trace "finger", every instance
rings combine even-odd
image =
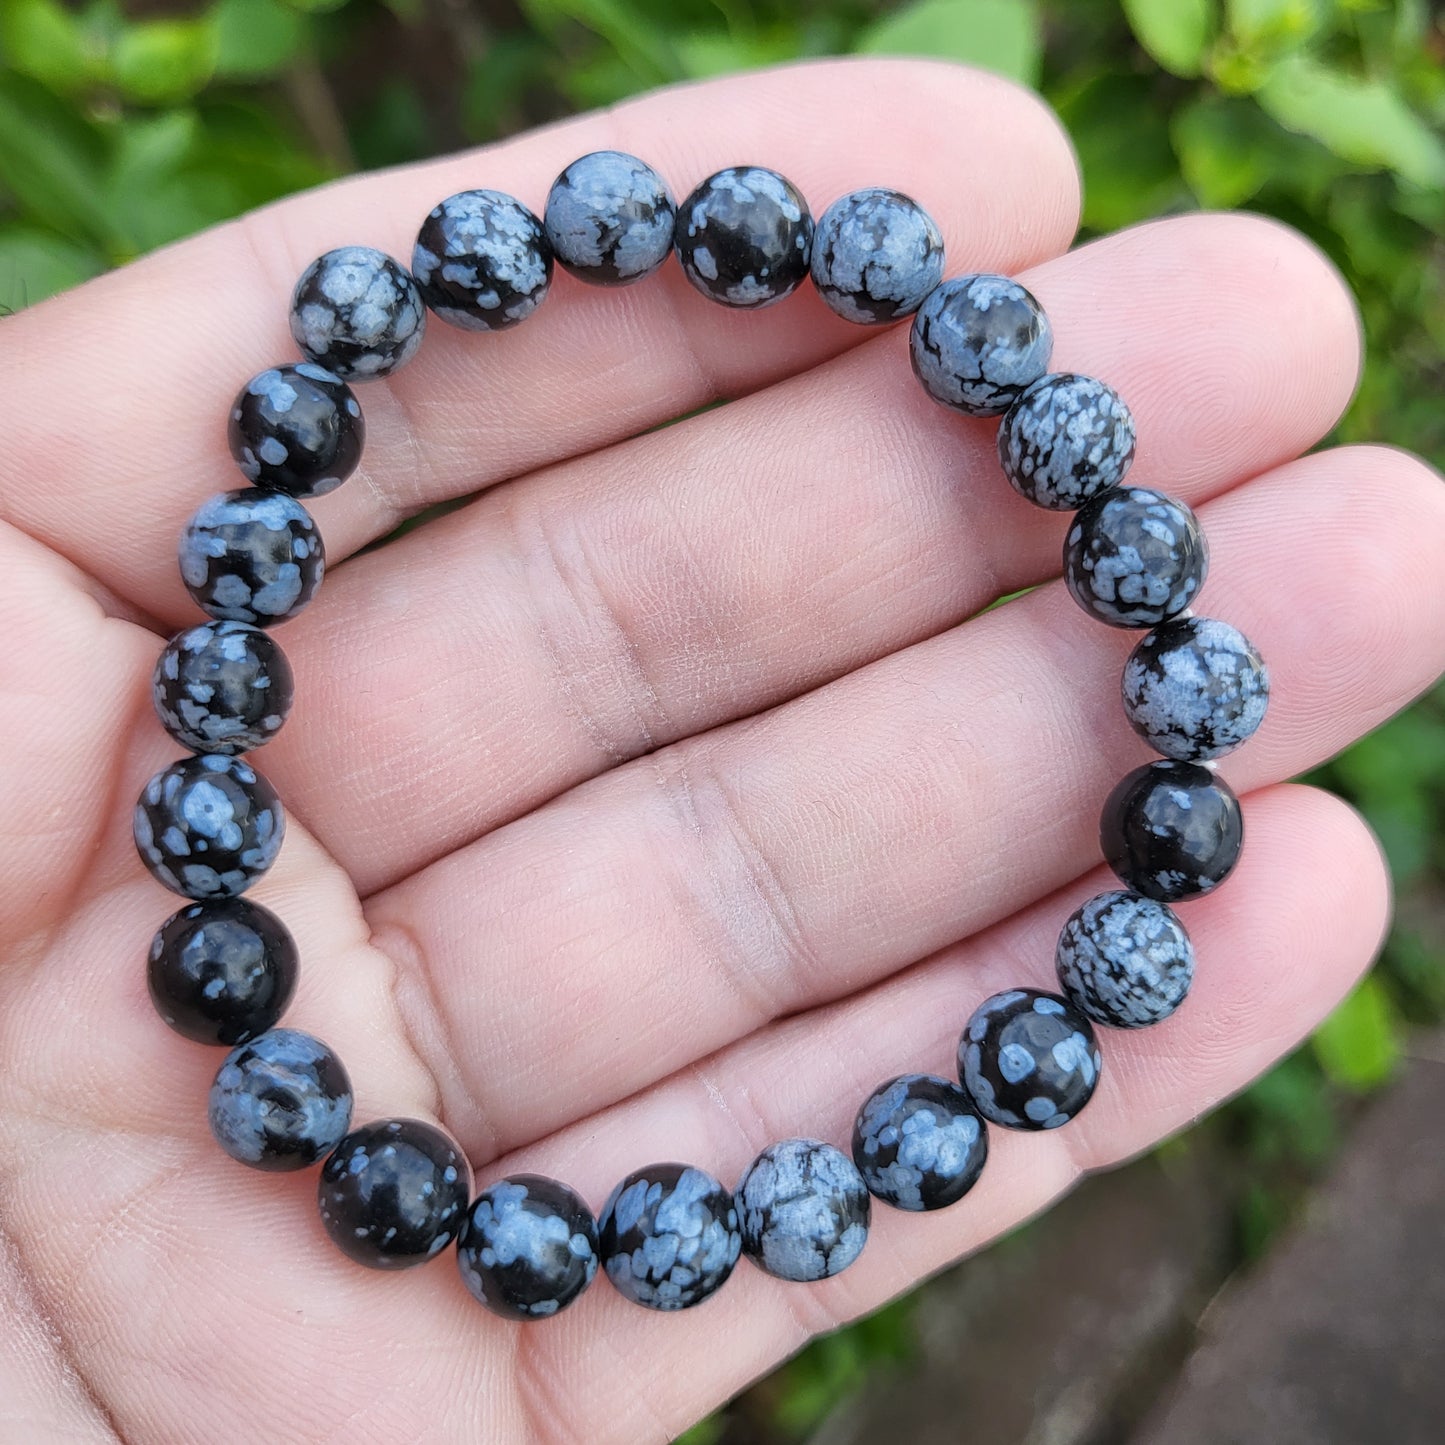
[[[1097,856],[1097,810],[1113,781],[1148,755],[1120,714],[1119,669],[1136,636],[1097,626],[1054,583],[758,718],[688,741],[598,778],[371,900],[367,911],[384,944],[401,958],[414,1036],[444,1081],[447,1117],[482,1158],[569,1118],[577,1077],[587,1078],[590,1099],[620,1098],[769,1019],[857,989],[1009,913],[1088,867]],[[1356,448],[1308,456],[1202,508],[1215,559],[1201,607],[1236,624],[1260,646],[1275,678],[1269,718],[1251,744],[1224,760],[1223,772],[1238,788],[1283,779],[1319,762],[1402,706],[1445,666],[1445,487],[1420,462],[1391,450]]]
[[[269,759],[289,797],[367,892],[390,882],[619,761],[781,701],[969,616],[997,596],[1057,574],[1064,520],[1016,497],[999,475],[992,425],[962,422],[921,394],[896,333],[750,399],[507,488],[341,570],[285,639],[307,696]],[[1133,230],[1039,267],[1026,278],[1048,306],[1059,338],[1058,364],[1107,377],[1131,402],[1143,437],[1132,478],[1200,501],[1311,446],[1335,423],[1354,386],[1358,357],[1355,311],[1333,268],[1295,233],[1251,217],[1200,215]],[[435,766],[434,759],[478,758],[487,766]]]
[[[1044,1135],[990,1129],[989,1158],[979,1183],[959,1204],[934,1214],[910,1215],[875,1204],[869,1245],[848,1272],[818,1285],[783,1284],[744,1264],[712,1302],[680,1316],[651,1317],[602,1285],[528,1344],[523,1385],[552,1425],[544,1439],[596,1438],[596,1420],[606,1420],[613,1440],[666,1439],[818,1333],[871,1309],[1037,1212],[1089,1170],[1118,1163],[1199,1117],[1288,1051],[1333,1007],[1378,948],[1387,915],[1388,886],[1379,850],[1359,819],[1339,801],[1314,790],[1283,787],[1246,799],[1250,845],[1226,891],[1186,907],[1200,962],[1194,990],[1177,1015],[1148,1031],[1101,1031],[1105,1066],[1095,1099],[1073,1125]],[[770,1141],[804,1135],[848,1147],[854,1111],[877,1083],[904,1071],[954,1076],[958,1036],[972,1008],[992,992],[1019,984],[1053,988],[1051,962],[1056,931],[1073,906],[1113,881],[1098,869],[1088,879],[970,942],[835,1007],[773,1026],[644,1095],[497,1165],[494,1173],[533,1171],[564,1178],[598,1203],[625,1172],[653,1159],[685,1158],[732,1182]]]
[[[169,549],[184,519],[210,491],[240,483],[225,447],[225,418],[236,390],[252,373],[295,355],[286,322],[294,279],[316,254],[343,243],[373,244],[408,261],[416,229],[428,209],[449,193],[480,184],[513,192],[539,212],[553,177],[582,152],[615,146],[642,154],[660,169],[679,198],[715,168],[755,160],[786,172],[820,208],[842,192],[883,179],[915,196],[938,217],[954,268],[1019,268],[1067,246],[1077,217],[1078,189],[1073,156],[1058,123],[1035,96],[994,76],[930,62],[880,60],[810,64],[670,89],[485,150],[328,186],[208,233],[8,321],[0,335],[0,427],[7,439],[0,512],[153,613],[171,615],[185,602]],[[811,293],[765,312],[740,315],[703,300],[672,265],[646,285],[609,293],[558,277],[556,296],[517,331],[480,337],[434,323],[418,359],[391,378],[362,388],[369,447],[359,477],[315,506],[333,560],[342,557],[419,507],[643,430],[721,396],[736,396],[858,343],[864,330],[840,321]],[[66,429],[62,468],[57,470],[56,409],[80,376],[86,389],[85,426]]]

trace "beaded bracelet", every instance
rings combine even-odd
[[[1232,626],[1188,611],[1207,572],[1207,544],[1189,507],[1156,491],[1123,485],[1136,445],[1130,410],[1103,381],[1048,370],[1052,330],[1035,297],[1008,277],[975,274],[943,281],[943,241],[931,217],[909,197],[877,187],[844,195],[814,224],[802,194],[776,171],[732,167],[705,179],[678,209],[656,171],[630,155],[598,151],[573,162],[552,185],[542,221],[510,195],[470,190],[444,200],[422,222],[409,272],[385,253],[356,245],[328,252],[307,266],[292,297],[291,332],[305,359],[267,369],[244,385],[230,414],[229,446],[250,486],[208,499],[185,526],[178,557],[187,590],[211,620],[177,634],[163,649],[152,680],[156,710],[167,733],[193,753],[153,777],[134,810],[135,845],[154,877],[192,901],[161,926],[149,950],[148,987],[162,1019],[188,1039],[231,1047],[209,1092],[209,1126],[228,1155],[261,1170],[295,1170],[320,1161],[320,1218],[340,1250],[365,1266],[397,1270],[429,1259],[455,1240],[461,1276],[478,1301],[503,1318],[532,1319],[557,1313],[589,1286],[600,1264],[622,1295],[652,1310],[686,1309],[719,1289],[743,1253],[782,1280],[815,1281],[845,1270],[866,1243],[873,1197],[907,1212],[946,1208],[971,1190],[988,1157],[987,1123],[1020,1130],[1055,1129],[1075,1117],[1096,1090],[1102,1062],[1092,1025],[1137,1029],[1169,1016],[1190,989],[1194,949],[1169,904],[1212,891],[1233,869],[1243,841],[1239,801],[1209,764],[1250,737],[1267,707],[1268,677],[1256,649]],[[808,277],[831,310],[850,321],[879,325],[912,315],[911,366],[930,397],[970,417],[999,417],[998,460],[1015,490],[1044,509],[1076,512],[1063,544],[1063,577],[1076,602],[1105,625],[1148,630],[1124,665],[1122,693],[1127,720],[1162,758],[1131,771],[1107,798],[1099,830],[1104,855],[1126,888],[1094,896],[1063,923],[1056,954],[1060,994],[1019,987],[986,999],[967,1022],[958,1049],[958,1080],[908,1073],[880,1085],[858,1111],[849,1155],[818,1139],[788,1139],[762,1151],[733,1192],[702,1168],[667,1162],[631,1172],[613,1191],[598,1220],[568,1185],[529,1174],[499,1180],[470,1201],[471,1169],[456,1144],[432,1124],[398,1117],[352,1128],[351,1082],[335,1052],[309,1034],[276,1026],[296,987],[297,947],[277,916],[239,896],[274,863],[286,825],[275,789],[239,755],[266,744],[286,721],[293,674],[268,629],[299,614],[323,580],[323,539],[300,500],[336,489],[358,464],[365,430],[350,383],[391,374],[419,350],[428,312],[464,330],[497,331],[519,324],[544,301],[556,262],[587,283],[624,286],[655,272],[675,249],[686,278],[708,298],[734,308],[760,308],[785,298]]]

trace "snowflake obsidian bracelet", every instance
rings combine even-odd
[[[1102,380],[1049,370],[1052,330],[1036,300],[1017,282],[991,274],[944,279],[943,241],[921,206],[890,189],[859,190],[831,204],[814,227],[804,196],[777,172],[751,166],[724,170],[703,181],[679,208],[656,172],[632,156],[600,151],[572,163],[552,185],[542,220],[509,195],[479,189],[448,197],[423,220],[409,270],[380,251],[352,245],[319,256],[298,280],[290,328],[304,359],[266,369],[243,386],[230,415],[230,448],[249,486],[211,497],[185,527],[178,556],[185,587],[211,620],[177,634],[162,651],[152,682],[160,722],[191,753],[148,782],[135,809],[135,845],[155,878],[190,901],[159,928],[149,952],[149,989],[163,1020],[190,1040],[230,1047],[209,1093],[210,1128],[229,1156],[264,1171],[320,1164],[319,1211],[332,1240],[356,1262],[387,1270],[423,1263],[455,1241],[461,1276],[477,1300],[502,1317],[533,1320],[562,1310],[588,1287],[601,1264],[619,1292],[649,1309],[696,1306],[724,1284],[742,1253],[782,1280],[815,1281],[843,1271],[865,1247],[873,1198],[908,1212],[947,1208],[970,1190],[987,1162],[987,1124],[1028,1131],[1063,1126],[1090,1101],[1102,1069],[1093,1025],[1136,1029],[1167,1018],[1187,995],[1195,965],[1190,939],[1170,905],[1212,891],[1234,868],[1243,841],[1239,802],[1209,764],[1251,736],[1265,713],[1269,681],[1256,649],[1231,625],[1190,612],[1208,569],[1206,542],[1189,507],[1159,492],[1125,485],[1136,442],[1129,408]],[[673,251],[695,288],[725,306],[754,309],[783,299],[808,279],[838,315],[865,325],[912,317],[911,360],[919,382],[937,402],[972,417],[999,417],[997,456],[1014,489],[1042,508],[1076,513],[1063,541],[1063,578],[1080,607],[1111,627],[1148,629],[1123,668],[1123,706],[1130,725],[1163,757],[1128,774],[1105,802],[1099,831],[1104,855],[1125,886],[1090,899],[1063,923],[1056,952],[1059,994],[1018,987],[983,1001],[963,1027],[956,1080],[908,1073],[881,1084],[859,1109],[849,1152],[815,1139],[789,1139],[766,1148],[732,1191],[703,1168],[664,1162],[628,1174],[595,1219],[585,1200],[559,1181],[527,1175],[501,1179],[472,1199],[470,1165],[443,1131],[413,1119],[353,1124],[351,1082],[339,1058],[314,1036],[277,1026],[296,986],[297,948],[279,918],[241,896],[273,863],[282,844],[285,814],[273,788],[241,755],[266,744],[284,724],[292,701],[292,671],[269,630],[305,608],[323,580],[323,539],[302,501],[339,487],[359,463],[365,423],[350,384],[391,374],[419,350],[429,312],[468,331],[519,325],[545,300],[555,261],[586,282],[623,287],[657,271]]]

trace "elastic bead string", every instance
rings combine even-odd
[[[1090,1102],[1103,1066],[1093,1027],[1138,1028],[1162,1021],[1184,1001],[1194,973],[1194,948],[1170,905],[1212,891],[1233,869],[1244,838],[1238,800],[1209,764],[1249,738],[1264,715],[1269,679],[1254,647],[1228,623],[1191,614],[1209,564],[1204,534],[1183,501],[1124,482],[1135,452],[1135,424],[1124,401],[1100,379],[1048,371],[1053,331],[1038,301],[1013,279],[989,274],[943,279],[944,245],[935,222],[908,196],[875,187],[841,197],[814,224],[801,192],[773,170],[742,166],[715,173],[676,208],[662,177],[636,157],[601,151],[572,162],[551,187],[543,219],[499,191],[472,190],[447,198],[424,218],[409,268],[367,246],[333,249],[307,266],[292,295],[291,332],[304,358],[265,370],[243,386],[229,415],[229,447],[249,485],[206,500],[184,529],[178,558],[186,589],[211,620],[178,633],[163,649],[152,680],[158,719],[190,753],[148,782],[135,809],[135,845],[154,877],[191,901],[159,928],[150,950],[148,984],[161,1018],[184,1037],[230,1048],[209,1094],[210,1129],[229,1156],[262,1170],[294,1170],[320,1162],[319,1213],[335,1245],[361,1265],[394,1270],[424,1262],[453,1243],[465,1287],[494,1314],[517,1320],[548,1317],[578,1298],[602,1266],[615,1289],[643,1307],[670,1311],[699,1304],[724,1284],[741,1254],[782,1280],[817,1281],[845,1270],[866,1245],[873,1199],[906,1212],[941,1210],[967,1195],[987,1162],[989,1124],[1023,1131],[1062,1127]],[[353,1127],[351,1081],[334,1051],[308,1034],[277,1026],[296,988],[296,946],[280,919],[240,896],[275,862],[286,824],[276,791],[241,755],[264,745],[283,727],[292,702],[291,668],[269,631],[307,607],[324,578],[324,545],[302,501],[337,488],[358,465],[366,429],[351,384],[390,374],[418,352],[430,314],[463,330],[496,331],[520,324],[545,301],[556,263],[587,283],[622,287],[654,273],[674,251],[690,284],[718,304],[749,309],[774,304],[809,280],[834,313],[863,325],[911,317],[911,366],[930,397],[965,416],[996,417],[999,464],[1015,490],[1043,509],[1075,512],[1063,544],[1063,579],[1078,605],[1107,626],[1147,630],[1123,668],[1122,697],[1129,724],[1163,757],[1130,772],[1107,798],[1099,825],[1102,852],[1124,886],[1089,899],[1063,923],[1056,952],[1059,993],[1016,987],[980,1003],[959,1038],[958,1080],[908,1073],[881,1084],[858,1110],[849,1153],[817,1139],[789,1139],[767,1147],[732,1189],[697,1166],[662,1162],[628,1174],[596,1217],[572,1188],[532,1174],[498,1180],[472,1199],[470,1166],[445,1132],[415,1119],[386,1119]]]

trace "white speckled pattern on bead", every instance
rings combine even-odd
[[[882,324],[911,315],[942,280],[945,260],[942,236],[931,216],[912,199],[896,191],[876,187],[851,192],[831,204],[816,223],[812,247],[811,274],[816,289],[830,308],[845,319],[862,324]]]
[[[955,1082],[924,1074],[906,1074],[879,1086],[862,1106],[855,1122],[852,1144],[853,1159],[872,1194],[892,1206],[909,1211],[931,1210],[951,1206],[974,1186],[988,1157],[987,1131],[968,1096]]]
[[[838,1274],[856,1260],[867,1240],[871,1204],[865,1182],[853,1162],[834,1146],[812,1139],[792,1139],[771,1145],[750,1165],[736,1192],[744,1251],[766,1272],[778,1278],[800,1282],[820,1280]]]
[[[424,336],[426,312],[414,280],[401,264],[382,252],[365,246],[346,246],[327,252],[311,263],[299,278],[291,303],[291,331],[294,340],[309,359],[344,381],[360,381],[388,375],[414,356]]]
[[[651,274],[667,260],[673,249],[675,206],[665,183],[656,171],[635,156],[615,151],[598,151],[570,163],[553,184],[545,207],[544,228],[558,263],[581,280],[604,285],[628,285]]]

